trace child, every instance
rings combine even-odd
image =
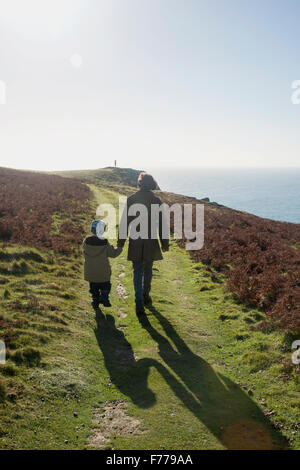
[[[83,248],[85,260],[84,267],[84,279],[90,283],[90,292],[92,296],[92,308],[98,308],[100,303],[106,307],[110,307],[109,295],[111,288],[110,278],[111,276],[111,269],[108,257],[117,257],[121,252],[123,248],[114,248],[103,235],[107,225],[101,220],[94,220],[91,225],[91,231],[93,235],[86,238],[83,244]]]

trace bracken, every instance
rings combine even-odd
[[[205,238],[204,247],[197,251],[190,251],[190,255],[195,261],[204,263],[227,275],[227,287],[239,301],[263,309],[274,323],[286,330],[290,330],[300,332],[300,252],[299,248],[300,232],[300,224],[273,221],[221,206],[217,208],[208,203],[197,201],[193,205],[200,203],[205,204]],[[164,201],[173,204],[172,196],[168,195],[163,197]],[[193,229],[195,229],[195,210],[193,216]],[[180,241],[181,246],[185,245],[186,239]]]
[[[78,218],[90,209],[90,202],[92,195],[90,189],[79,181],[60,177],[55,175],[50,175],[0,168],[0,240],[4,242],[14,242],[32,246],[49,248],[64,253],[71,253],[76,251],[81,241],[84,230]],[[57,214],[67,214],[69,221],[63,222],[54,234],[52,229],[53,217]]]

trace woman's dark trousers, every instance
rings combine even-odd
[[[149,295],[151,288],[152,272],[153,266],[153,262],[133,262],[133,280],[135,292],[135,301],[138,306],[143,306],[143,298]]]

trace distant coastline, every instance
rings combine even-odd
[[[213,201],[231,208],[251,213],[261,217],[284,222],[300,223],[300,168],[248,169],[217,169],[170,169],[153,169],[152,171],[163,190],[198,198],[200,199],[208,197]]]

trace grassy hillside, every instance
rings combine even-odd
[[[299,425],[300,421],[299,374],[291,362],[291,336],[275,328],[259,329],[266,319],[265,311],[238,301],[226,289],[227,274],[213,265],[194,260],[173,241],[164,261],[155,264],[153,287],[153,306],[141,322],[135,317],[131,266],[126,260],[126,248],[113,263],[112,308],[95,312],[91,309],[87,283],[82,280],[82,257],[77,248],[72,254],[46,247],[41,244],[38,248],[6,240],[0,249],[0,338],[5,340],[7,347],[7,363],[0,366],[0,449],[80,449],[84,448],[143,449],[255,449],[300,448]],[[116,184],[101,183],[85,186],[90,204],[78,206],[72,217],[81,219],[81,239],[85,234],[100,202],[117,203],[118,194]],[[67,215],[58,205],[57,210],[47,214],[56,230]],[[216,222],[221,224],[219,209],[211,206]],[[129,193],[133,188],[118,186],[119,193]],[[66,247],[73,234],[66,232]]]

